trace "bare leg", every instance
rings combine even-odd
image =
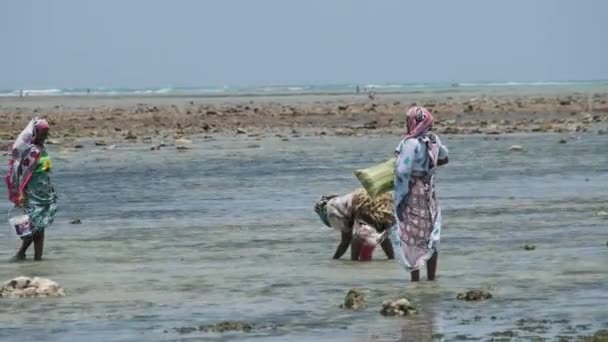
[[[435,280],[438,260],[438,253],[436,250],[434,253],[428,261],[427,264],[427,277],[429,281],[431,281]]]
[[[39,261],[42,260],[43,251],[45,235],[44,231],[41,232],[36,234],[34,234],[33,238],[35,255],[34,258],[35,261]]]
[[[351,242],[351,260],[356,261],[360,260],[359,259],[362,242],[361,240],[357,238],[353,238]]]
[[[418,282],[419,280],[420,271],[418,270],[414,271],[412,271],[411,274],[411,281],[414,282]]]
[[[31,237],[27,237],[29,238],[22,239],[22,244],[16,255],[11,258],[12,261],[16,261],[25,260],[26,256],[26,254],[25,254],[27,250],[30,246],[32,244],[33,240]]]

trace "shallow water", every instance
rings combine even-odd
[[[608,254],[606,227],[608,217],[596,214],[608,210],[608,158],[605,138],[589,135],[560,144],[556,135],[498,137],[445,137],[451,153],[450,163],[439,175],[438,188],[444,219],[438,281],[409,284],[407,274],[377,251],[371,264],[330,260],[339,236],[321,225],[311,207],[321,194],[330,192],[345,193],[358,185],[351,171],[385,160],[397,142],[396,137],[356,138],[300,138],[291,140],[239,138],[195,141],[195,148],[179,154],[170,148],[152,152],[146,146],[125,144],[113,150],[96,149],[73,151],[50,147],[55,160],[55,178],[60,197],[60,211],[55,225],[48,230],[44,263],[0,263],[0,281],[20,275],[49,277],[66,287],[66,298],[38,300],[0,300],[0,340],[91,341],[167,341],[240,339],[266,341],[378,341],[482,338],[487,341],[493,332],[514,329],[518,337],[586,334],[608,325]],[[249,321],[259,327],[250,333],[205,334],[178,334],[173,328],[229,320]],[[420,314],[402,319],[387,319],[379,315],[381,301],[402,295],[409,297],[420,307]],[[370,307],[361,312],[342,311],[339,306],[348,288],[366,288]],[[494,293],[494,299],[479,303],[466,303],[455,300],[457,292],[478,287]],[[7,225],[1,231],[0,260],[7,260],[18,246]],[[522,319],[546,320],[539,329],[522,329]],[[526,145],[527,153],[508,153],[509,145]],[[69,225],[71,218],[82,218],[83,225]],[[536,244],[536,251],[524,251],[524,244]],[[6,211],[9,205],[5,201],[0,208]]]

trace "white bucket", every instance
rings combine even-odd
[[[26,237],[32,235],[32,221],[30,216],[22,209],[20,214],[13,217],[9,216],[9,223],[12,228],[15,232],[17,236],[21,238]],[[8,214],[10,215],[10,210]]]

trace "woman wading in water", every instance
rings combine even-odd
[[[332,258],[337,259],[341,258],[350,246],[351,250],[351,260],[358,261],[371,261],[374,249],[379,243],[389,260],[394,258],[391,242],[387,238],[387,231],[394,223],[394,216],[392,212],[392,193],[386,193],[372,199],[363,188],[350,193],[342,196],[332,195],[323,196],[315,205],[314,210],[326,226],[333,228],[341,233],[341,240]]]
[[[22,238],[22,245],[11,261],[20,261],[26,259],[26,252],[32,243],[34,244],[34,260],[38,261],[42,259],[45,234],[45,230],[53,223],[56,212],[56,203],[57,197],[50,179],[50,172],[52,168],[52,163],[45,148],[44,143],[48,135],[49,127],[47,120],[34,118],[20,134],[12,146],[9,164],[9,170],[6,180],[10,199],[16,206],[24,209],[31,219],[32,223],[32,234]]]
[[[427,280],[435,280],[438,257],[438,252],[441,230],[441,211],[435,194],[435,172],[438,166],[448,164],[448,150],[441,142],[438,136],[432,132],[433,116],[425,107],[411,107],[407,113],[406,124],[407,133],[396,149],[394,207],[397,224],[391,229],[390,236],[397,261],[410,273],[412,281],[419,281],[419,272],[422,267],[427,266]]]

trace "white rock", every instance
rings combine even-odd
[[[36,277],[32,279],[25,277],[17,277],[5,283],[5,284],[0,290],[1,297],[22,298],[60,297],[65,295],[64,290],[55,282],[49,279]]]
[[[179,138],[181,139],[177,139],[175,142],[176,145],[186,145],[188,146],[192,144],[192,141],[184,138]]]
[[[23,293],[24,297],[35,297],[37,293],[36,292],[36,288],[34,287],[29,287],[25,289],[24,288]]]
[[[19,297],[23,297],[23,291],[19,289],[15,289],[11,292],[10,293],[10,297],[19,298]]]
[[[22,289],[26,288],[30,284],[32,280],[27,277],[21,276],[8,281],[9,285],[12,285],[13,288],[18,289]],[[5,285],[6,287],[6,282]]]

